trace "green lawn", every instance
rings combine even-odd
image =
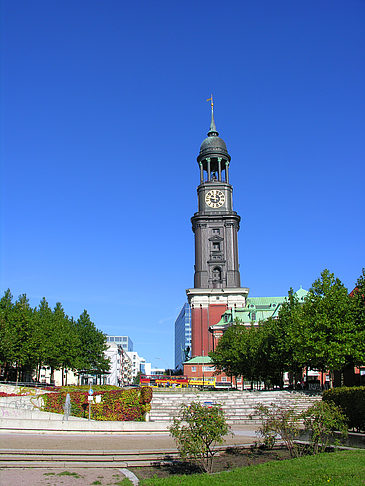
[[[322,454],[294,459],[267,463],[212,475],[201,475],[179,476],[141,481],[140,486],[163,486],[167,485],[211,486],[233,485],[248,486],[269,486],[273,485],[298,486],[306,485],[315,486],[319,485],[342,486],[354,486],[365,485],[365,451],[348,451]]]

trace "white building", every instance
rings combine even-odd
[[[78,385],[78,374],[72,370],[66,369],[55,369],[53,375],[54,383],[51,379],[51,366],[42,366],[39,375],[39,379],[40,383],[45,384],[50,384],[55,386],[70,385]],[[34,375],[33,378],[36,379],[36,375]],[[62,378],[62,372],[63,374],[63,381]]]
[[[132,374],[133,378],[135,378],[139,372],[143,374],[150,374],[151,370],[151,363],[147,363],[145,359],[145,358],[139,356],[137,352],[133,351],[131,352],[127,352],[127,353],[131,359],[132,363]]]
[[[163,368],[153,368],[152,370],[151,368],[150,375],[163,375],[167,374],[164,372],[167,371]]]
[[[108,347],[105,353],[106,357],[110,359],[110,363],[109,374],[105,376],[105,380],[106,384],[118,386],[123,386],[129,384],[132,380],[132,362],[128,354],[123,348],[122,346],[114,342],[108,342]]]

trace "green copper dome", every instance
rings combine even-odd
[[[207,138],[202,142],[197,160],[199,162],[203,159],[210,157],[223,157],[230,160],[226,145],[223,139],[218,136],[219,134],[216,129],[214,120],[213,109],[210,128]]]
[[[202,158],[208,157],[209,155],[213,156],[217,156],[221,155],[227,157],[229,157],[226,145],[224,141],[217,135],[213,136],[208,134],[208,136],[202,143],[200,148],[199,159]]]

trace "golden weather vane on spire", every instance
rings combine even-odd
[[[210,130],[208,134],[210,136],[215,135],[219,134],[218,133],[215,126],[214,117],[214,109],[213,94],[211,94],[211,97],[206,101],[210,101],[211,107],[211,121]]]
[[[211,107],[213,111],[214,104],[213,100],[213,96],[211,93],[211,97],[205,101],[210,101],[211,103]]]

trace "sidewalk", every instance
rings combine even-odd
[[[117,435],[103,434],[98,435],[83,433],[78,434],[70,433],[66,434],[48,433],[50,434],[16,433],[1,432],[0,437],[0,449],[5,449],[76,451],[105,451],[126,450],[137,453],[141,451],[158,450],[167,451],[176,450],[175,444],[168,432],[155,434],[149,433],[145,435],[141,432],[137,434],[121,433]],[[29,468],[0,469],[0,486],[84,486],[98,484],[104,486],[119,485],[125,476],[121,468],[74,468],[71,464],[61,468],[55,468],[51,467],[47,469]],[[242,425],[236,425],[231,428],[231,433],[226,438],[225,445],[246,445],[254,442],[256,435],[252,426]]]
[[[56,450],[131,450],[129,451],[176,449],[173,439],[169,436],[168,432],[155,434],[151,433],[145,434],[141,432],[137,434],[129,433],[123,433],[111,435],[99,433],[96,437],[95,434],[80,433],[58,434],[54,432],[50,434],[40,434],[12,432],[14,433],[1,432],[0,435],[0,449],[22,449],[41,450],[45,449]],[[250,444],[256,439],[255,430],[252,426],[242,425],[233,425],[231,431],[233,433],[226,436],[226,445]]]

